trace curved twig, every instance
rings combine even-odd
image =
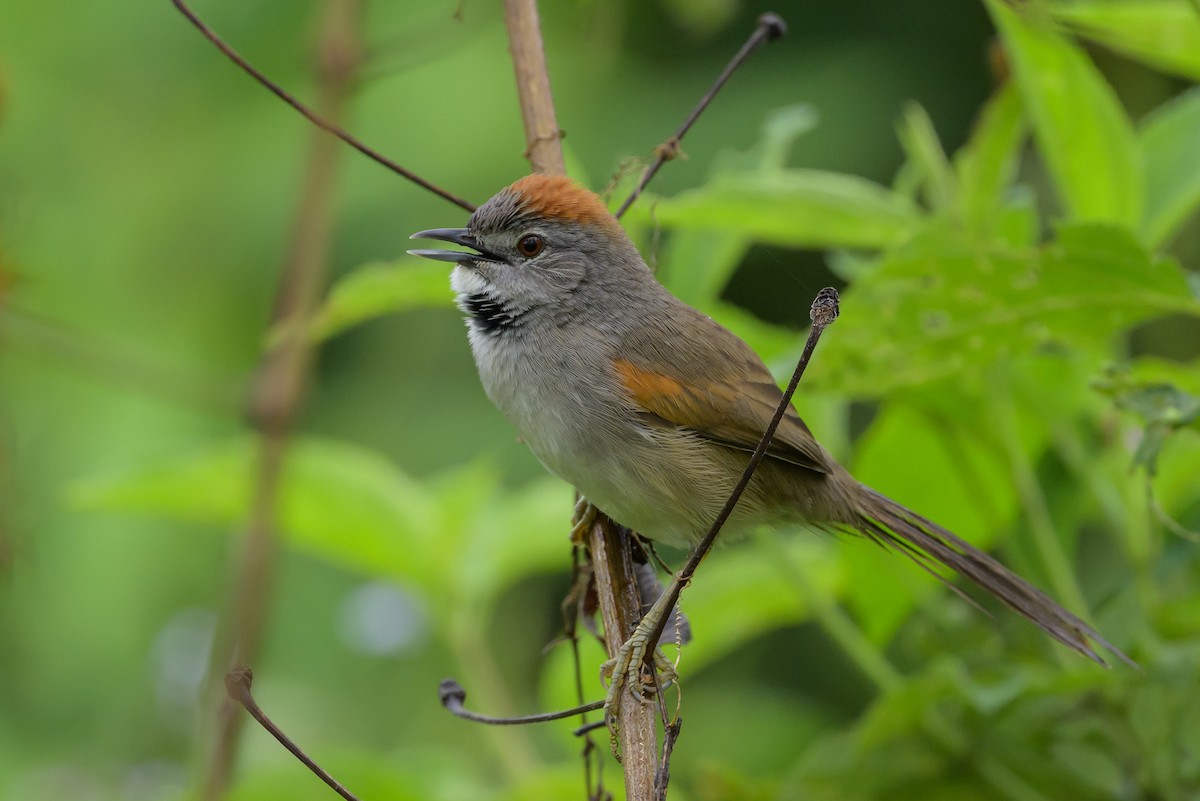
[[[776,14],[768,12],[759,16],[755,30],[740,49],[675,133],[655,149],[655,161],[647,168],[637,186],[614,214],[619,219],[637,199],[665,162],[678,157],[682,139],[733,74],[749,56],[761,45],[779,38],[788,31],[784,20]]]
[[[496,717],[470,711],[464,707],[466,690],[452,677],[441,680],[438,690],[440,703],[450,712],[461,719],[488,725],[522,725],[560,720],[598,710],[605,704],[602,700],[555,712],[513,717]]]
[[[340,127],[316,113],[252,65],[202,21],[182,0],[170,0],[173,4],[205,38],[241,69],[319,128],[338,138],[369,158],[408,180],[469,212],[473,212],[476,206],[419,176],[366,145]]]

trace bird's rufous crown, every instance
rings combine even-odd
[[[545,218],[576,223],[620,227],[598,195],[580,186],[567,177],[532,174],[513,183],[507,190],[519,198],[522,211]]]

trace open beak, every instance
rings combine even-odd
[[[500,261],[499,257],[482,249],[473,235],[465,228],[442,228],[422,231],[412,234],[409,239],[432,239],[448,242],[472,249],[475,252],[422,249],[417,249],[406,251],[411,255],[463,265],[477,261]]]

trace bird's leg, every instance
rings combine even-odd
[[[641,679],[641,669],[648,650],[652,651],[654,668],[661,672],[665,683],[674,682],[677,677],[674,665],[657,648],[656,638],[663,628],[664,618],[672,612],[677,594],[676,587],[681,582],[676,575],[667,590],[663,592],[639,622],[632,635],[620,648],[615,656],[601,666],[601,681],[609,685],[604,708],[606,715],[611,720],[618,704],[622,688],[626,687],[640,702],[647,703],[646,688]]]
[[[573,516],[574,523],[570,533],[570,541],[576,545],[584,544],[588,530],[595,520],[598,513],[597,509],[586,497],[579,495],[574,509]]]

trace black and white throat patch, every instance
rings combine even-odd
[[[500,334],[520,324],[522,312],[512,308],[511,304],[492,294],[482,292],[460,297],[458,306],[469,316],[471,324],[484,333],[491,334]]]
[[[491,335],[499,335],[507,332],[520,325],[524,311],[499,295],[491,284],[468,268],[459,267],[452,274],[452,287],[457,295],[456,301],[459,308],[467,315],[470,326],[481,333]]]

